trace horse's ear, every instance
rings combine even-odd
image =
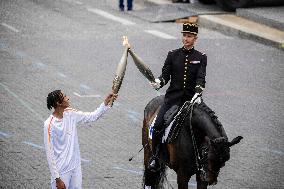
[[[243,138],[242,136],[239,136],[235,138],[230,142],[229,143],[229,147],[230,147],[240,142]]]

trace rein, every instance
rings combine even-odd
[[[201,159],[199,154],[198,149],[195,138],[193,131],[192,125],[191,123],[193,110],[194,104],[191,104],[189,107],[190,115],[189,120],[190,118],[190,130],[193,144],[194,148],[196,163],[198,171],[204,172],[202,171],[204,171],[200,163],[199,163]]]
[[[190,114],[188,115],[190,115],[189,120],[190,118],[190,129],[192,140],[193,143],[195,156],[196,164],[198,172],[200,172],[202,177],[204,178],[206,177],[206,173],[204,169],[203,168],[202,164],[200,163],[201,159],[200,156],[196,142],[195,137],[193,132],[192,123],[191,125],[192,116],[194,105],[194,103],[192,103],[189,107]]]
[[[187,115],[189,114],[190,124],[190,132],[192,139],[194,150],[195,157],[195,161],[198,172],[200,172],[203,178],[205,178],[206,174],[205,170],[203,168],[202,164],[200,163],[201,161],[200,155],[198,149],[195,138],[193,131],[192,125],[191,123],[193,111],[194,105],[195,100],[199,97],[201,96],[202,95],[198,96],[194,99],[193,103],[191,103],[188,101],[186,101],[183,105],[181,109],[178,113],[175,118],[179,118],[179,116],[183,116],[182,117],[180,122],[178,121],[179,124],[183,124],[184,121]],[[185,108],[186,112],[182,114],[182,113]]]

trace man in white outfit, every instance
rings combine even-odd
[[[117,94],[110,93],[105,99],[103,103],[96,110],[92,112],[86,112],[78,111],[74,109],[70,108],[69,99],[61,90],[56,90],[48,94],[47,101],[47,107],[50,111],[54,107],[54,111],[44,123],[44,141],[48,164],[50,169],[51,175],[51,189],[82,189],[82,183],[81,160],[79,147],[77,131],[76,127],[77,123],[81,123],[94,122],[104,114],[110,108],[109,104],[112,98],[116,99]]]

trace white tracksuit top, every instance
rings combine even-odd
[[[102,103],[98,109],[92,112],[86,112],[78,111],[74,109],[70,108],[65,109],[62,119],[59,119],[50,114],[49,118],[44,122],[44,141],[47,158],[48,164],[50,169],[52,181],[53,180],[63,174],[77,167],[81,162],[76,123],[84,123],[91,122],[95,121],[103,115],[110,107],[106,106]]]

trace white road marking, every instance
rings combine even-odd
[[[81,98],[98,98],[102,96],[99,95],[81,95],[75,92],[73,92],[73,94]]]
[[[63,78],[67,78],[68,77],[64,74],[60,72],[56,73],[61,77]]]
[[[284,155],[284,152],[277,150],[270,149],[264,148],[259,149],[262,151],[269,152],[279,155]]]
[[[85,159],[81,157],[81,161],[86,162],[90,162],[92,160]]]
[[[89,90],[91,88],[89,86],[84,84],[80,84],[80,86],[81,88]]]
[[[35,144],[31,142],[25,141],[21,142],[25,144],[26,144],[39,149],[44,149],[44,147],[40,145]]]
[[[19,51],[15,51],[17,52],[15,53],[17,57],[22,58],[24,58],[28,56],[23,52]]]
[[[28,103],[23,100],[15,93],[8,88],[8,86],[7,86],[2,83],[0,83],[1,88],[2,87],[17,100],[19,101],[21,105],[22,105],[31,112],[33,116],[37,117],[40,121],[44,120],[41,115],[34,110]]]
[[[135,23],[130,21],[123,18],[121,18],[117,16],[111,14],[102,10],[94,8],[87,8],[87,11],[91,12],[104,17],[120,23],[124,25],[135,25]]]
[[[14,27],[9,25],[5,23],[1,23],[1,25],[13,31],[14,32],[18,33],[20,31],[18,29],[14,28]]]
[[[189,181],[188,184],[188,186],[191,186],[196,187],[197,185],[197,183],[193,181]],[[172,179],[168,181],[173,182],[175,182],[176,184],[177,180],[174,180]]]
[[[142,171],[138,171],[127,169],[126,169],[119,167],[113,167],[114,169],[126,171],[132,173],[139,174],[137,175],[141,175],[144,173]]]
[[[0,49],[7,49],[8,46],[1,40],[0,41]]]
[[[74,3],[78,5],[82,5],[83,3],[79,1],[74,1]]]
[[[45,69],[47,66],[47,65],[41,62],[36,62],[32,64],[39,68]]]
[[[176,37],[169,35],[165,33],[161,32],[157,30],[143,30],[146,32],[158,37],[165,39],[178,39]]]
[[[0,136],[9,137],[9,134],[5,133],[0,131]]]

